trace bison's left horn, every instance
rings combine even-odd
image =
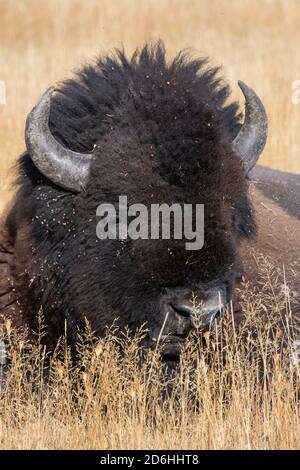
[[[235,152],[243,158],[246,175],[254,167],[266,143],[268,132],[268,120],[266,111],[263,104],[254,91],[241,81],[237,81],[243,93],[246,100],[245,111],[245,116],[244,123],[241,128],[232,145]]]
[[[51,98],[54,88],[49,88],[40,99],[28,116],[26,123],[25,138],[27,149],[33,161],[42,174],[56,184],[65,189],[78,192],[84,187],[88,177],[92,154],[78,153],[67,149],[56,140],[51,133],[48,125],[51,102]]]

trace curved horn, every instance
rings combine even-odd
[[[88,177],[92,154],[78,153],[67,149],[56,140],[51,133],[48,125],[51,102],[51,98],[54,88],[49,88],[43,95],[28,116],[26,123],[25,138],[27,149],[33,161],[42,174],[56,184],[65,189],[77,192],[81,191],[85,184]]]
[[[246,101],[245,108],[245,115],[244,122],[238,134],[233,141],[232,146],[235,152],[243,158],[246,175],[254,167],[266,143],[268,132],[268,120],[266,111],[263,104],[254,91],[241,81],[237,81],[244,95]]]

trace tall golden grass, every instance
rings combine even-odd
[[[279,300],[266,289],[271,277],[265,277],[263,292],[252,292],[245,286],[243,306],[248,319],[242,328],[237,329],[230,309],[220,322],[203,335],[200,324],[185,346],[177,369],[166,371],[166,366],[160,359],[159,350],[149,352],[142,360],[139,344],[143,329],[132,338],[125,332],[121,335],[112,327],[105,338],[98,340],[88,326],[81,336],[78,347],[79,360],[74,365],[64,337],[53,354],[49,357],[42,344],[43,335],[47,334],[40,314],[40,327],[34,340],[28,341],[24,332],[16,331],[8,320],[3,327],[0,338],[5,339],[11,363],[6,375],[6,386],[0,390],[0,436],[1,448],[12,449],[283,449],[298,449],[300,441],[300,371],[293,342],[295,333],[288,295]],[[286,312],[283,318],[279,313],[283,306]]]
[[[97,341],[88,330],[83,341],[80,367],[71,364],[68,350],[63,341],[50,362],[50,370],[44,368],[45,354],[40,342],[41,331],[34,344],[29,344],[23,335],[7,324],[2,334],[7,337],[12,364],[7,377],[7,387],[0,391],[0,448],[167,448],[212,448],[283,449],[300,447],[300,422],[297,389],[299,370],[291,363],[292,345],[288,339],[286,350],[282,350],[282,330],[271,321],[279,313],[278,300],[246,290],[244,306],[248,320],[242,332],[235,329],[229,312],[221,334],[211,333],[207,338],[210,353],[199,343],[196,349],[192,341],[183,355],[179,369],[168,386],[158,355],[150,355],[143,365],[139,365],[137,341],[126,339],[125,355],[121,358],[113,331],[106,340]],[[298,0],[89,0],[0,0],[0,79],[6,84],[6,105],[0,104],[0,210],[9,197],[13,173],[10,169],[16,158],[25,149],[23,136],[25,117],[43,90],[51,84],[70,76],[71,71],[97,56],[122,46],[130,53],[147,40],[164,39],[170,57],[181,49],[190,47],[199,55],[210,56],[212,64],[221,64],[233,90],[233,96],[243,102],[235,81],[242,79],[256,89],[266,105],[270,120],[270,137],[261,161],[271,167],[300,172],[300,106],[292,103],[292,83],[300,77],[300,9]],[[289,302],[285,298],[287,318],[290,312]],[[262,323],[262,314],[271,320]],[[168,389],[171,397],[162,399]]]

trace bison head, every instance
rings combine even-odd
[[[110,60],[97,69],[86,69],[81,75],[81,81],[68,82],[56,93],[50,88],[27,117],[26,140],[28,154],[39,172],[34,185],[33,243],[36,257],[35,278],[42,278],[44,311],[55,309],[74,326],[79,325],[85,316],[100,336],[114,320],[133,329],[144,323],[148,329],[147,345],[154,347],[159,339],[166,357],[177,357],[182,343],[198,319],[205,329],[221,314],[231,297],[239,267],[238,244],[241,237],[251,237],[256,229],[247,193],[247,174],[255,164],[265,144],[267,133],[267,116],[260,99],[246,84],[238,82],[246,100],[245,121],[240,125],[236,105],[224,106],[228,91],[215,77],[216,70],[203,70],[203,61],[187,62],[181,56],[168,66],[161,50],[154,53],[144,50],[139,57],[127,62],[122,54],[121,64]],[[152,204],[204,204],[204,244],[201,250],[190,251],[185,249],[185,240],[138,239],[100,240],[96,234],[96,211],[100,203],[117,204],[119,195],[126,195],[129,204],[142,203],[150,210]]]

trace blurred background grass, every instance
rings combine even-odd
[[[231,83],[233,96],[243,102],[241,95],[236,84],[237,79],[242,79],[255,89],[265,102],[270,118],[270,138],[260,162],[276,168],[300,172],[300,106],[292,103],[292,82],[300,78],[300,0],[92,0],[0,0],[0,79],[6,84],[6,104],[0,105],[0,208],[9,197],[12,174],[10,169],[17,156],[24,150],[24,125],[26,116],[43,90],[51,84],[70,76],[72,71],[96,56],[110,51],[115,47],[124,47],[128,54],[147,40],[164,39],[170,57],[183,48],[192,48],[196,54],[210,57],[213,65],[222,65],[225,78]]]

